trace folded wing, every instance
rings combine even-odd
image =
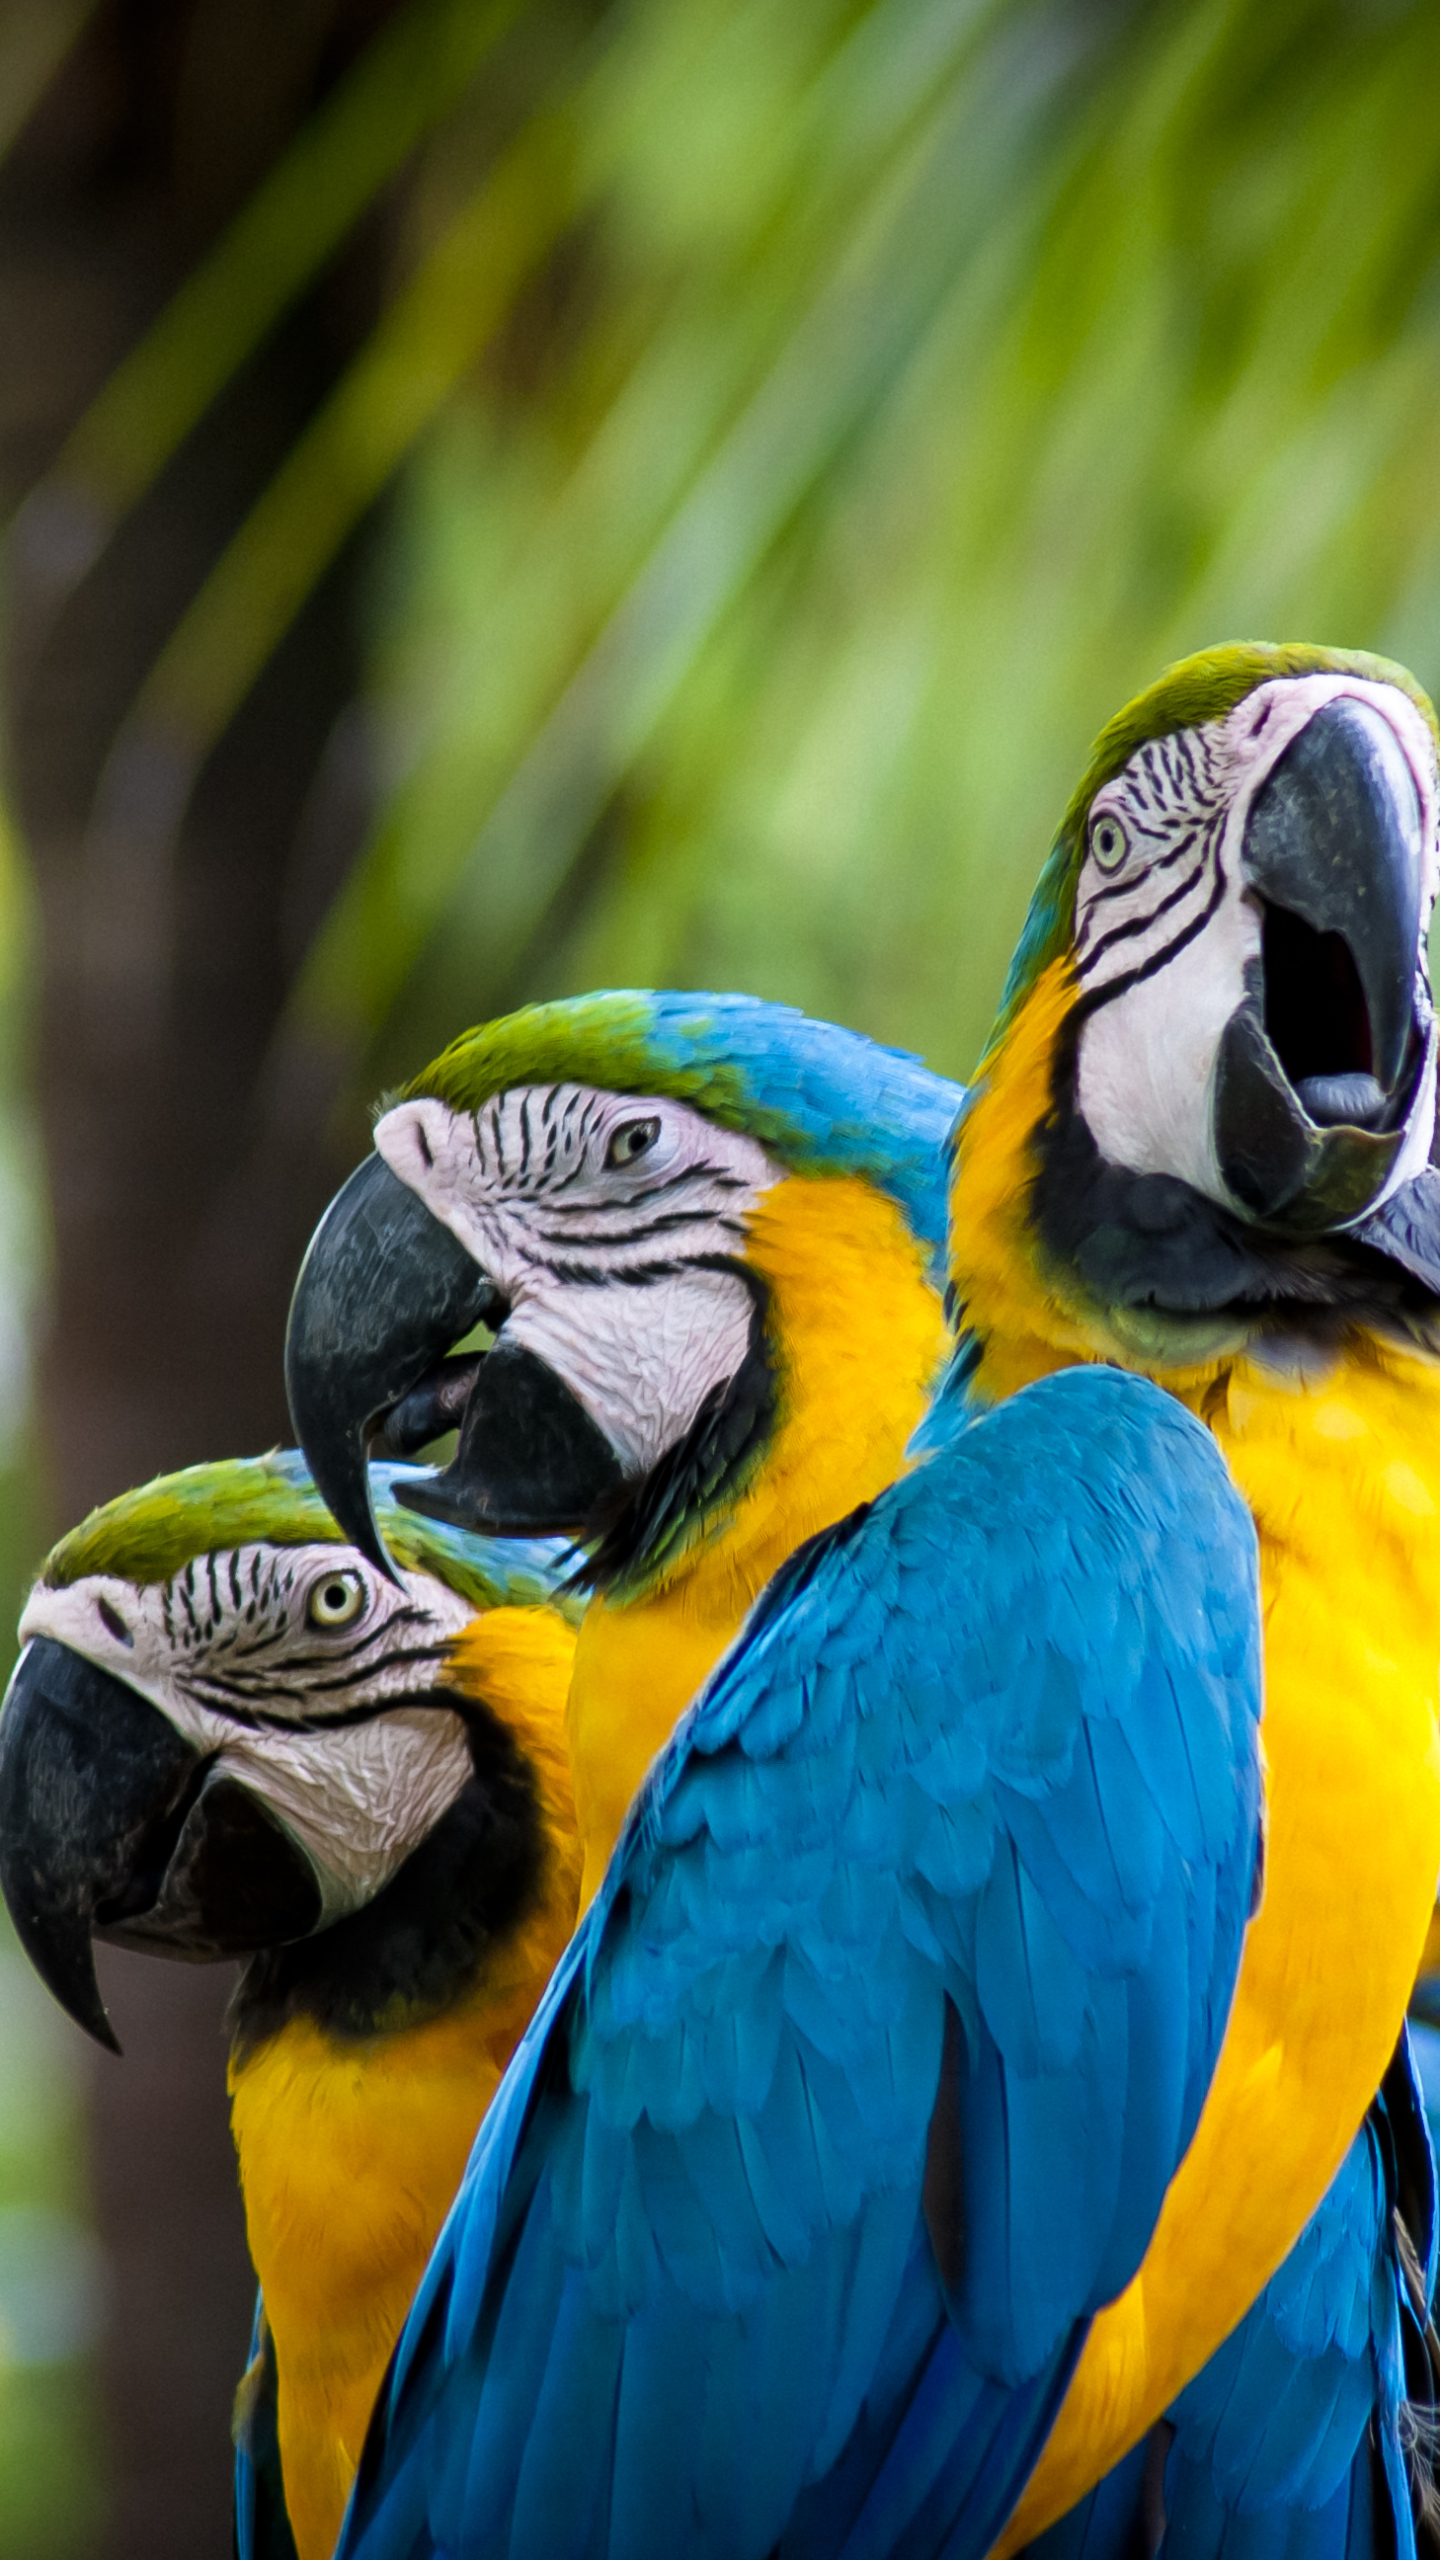
[[[491,2112],[382,2395],[341,2551],[375,2560],[434,2551],[541,2560],[694,2555],[984,2553],[1033,2465],[1093,2314],[1137,2266],[1214,2071],[1254,1885],[1259,1837],[1259,1647],[1253,1528],[1207,1433],[1145,1381],[1097,1369],[1047,1379],[979,1419],[957,1407],[945,1440],[879,1501],[801,1551],[777,1579],[642,1794],[602,1891]]]

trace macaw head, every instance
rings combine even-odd
[[[1381,659],[1312,647],[1239,645],[1208,650],[1175,666],[1108,725],[1068,810],[1033,902],[994,1033],[957,1134],[952,1259],[957,1292],[982,1337],[1001,1283],[1000,1225],[1009,1220],[1009,1261],[1028,1259],[1085,1348],[1181,1358],[1301,1311],[1358,1303],[1358,1270],[1388,1260],[1391,1290],[1440,1287],[1440,1224],[1429,1196],[1436,1113],[1436,1030],[1426,940],[1437,881],[1437,737],[1433,709],[1407,672]]]
[[[343,1541],[296,1452],[168,1475],[95,1511],[46,1559],[21,1617],[22,1652],[0,1715],[0,1883],[20,1940],[57,2000],[98,2040],[118,2050],[95,1979],[92,1938],[191,1960],[252,1957],[324,1938],[338,1983],[363,1928],[372,1957],[383,1940],[406,1957],[387,1982],[399,2005],[426,2007],[426,1963],[448,1978],[548,1890],[556,1834],[573,1833],[563,1721],[578,1604],[559,1588],[563,1551],[539,1545],[492,1545],[398,1507],[397,1488],[416,1471],[376,1466],[372,1496],[395,1562],[384,1574]]]
[[[786,1008],[735,996],[609,993],[529,1009],[460,1038],[378,1118],[374,1153],[342,1189],[315,1235],[298,1281],[285,1351],[291,1412],[319,1484],[350,1538],[381,1567],[385,1549],[369,1513],[366,1443],[411,1452],[458,1423],[458,1453],[439,1478],[402,1496],[431,1515],[506,1534],[608,1535],[613,1553],[654,1558],[677,1523],[725,1497],[765,1443],[776,1400],[768,1283],[752,1248],[752,1219],[791,1176],[865,1184],[891,1206],[939,1283],[944,1221],[943,1144],[961,1096],[911,1058]],[[451,1351],[477,1325],[488,1330],[485,1347]]]

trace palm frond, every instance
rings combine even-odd
[[[168,638],[118,735],[98,804],[92,885],[163,865],[194,777],[334,556],[384,488],[396,491],[375,629],[373,699],[389,781],[374,826],[299,972],[283,1037],[382,1067],[491,1007],[588,978],[736,980],[846,1015],[963,1070],[975,1050],[1048,830],[1090,734],[1120,694],[1185,646],[1239,631],[1389,645],[1432,674],[1440,662],[1440,481],[1437,470],[1440,20],[1414,1],[961,0],[616,0],[585,23],[416,0],[379,37],[81,425],[52,477],[114,520],[382,180],[407,163],[420,247],[354,362],[303,432]],[[425,142],[505,29],[534,67],[528,107],[512,79],[502,120]],[[411,65],[386,117],[384,67]]]
[[[734,45],[729,168],[721,239],[689,233],[689,173],[647,133],[616,147],[607,226],[613,270],[592,328],[540,412],[516,417],[482,383],[414,467],[406,544],[413,582],[384,656],[402,769],[371,843],[322,931],[296,998],[299,1019],[364,1047],[395,1013],[397,1051],[521,993],[604,979],[739,981],[919,1042],[955,1071],[972,1062],[1040,855],[1091,733],[1123,693],[1184,648],[1242,631],[1392,646],[1436,674],[1439,150],[1427,113],[1440,65],[1440,24],[1421,7],[1377,12],[1296,0],[1259,14],[1226,0],[1116,12],[1008,6],[969,17],[948,57],[920,0],[828,16],[818,60],[781,101],[755,76],[758,12],[725,12]],[[933,82],[890,131],[867,91],[874,159],[848,161],[842,65],[870,45],[889,66],[929,59]],[[555,465],[556,421],[580,409],[607,330],[633,344],[632,309],[656,314],[571,467]],[[630,8],[625,26],[632,65],[674,61],[673,10]],[[658,487],[649,522],[614,458],[632,436],[632,470]],[[475,573],[461,593],[441,561],[447,527]]]
[[[161,316],[109,377],[26,502],[20,531],[41,529],[31,551],[56,564],[54,584],[60,592],[90,570],[119,521],[138,503],[198,421],[429,133],[458,102],[523,5],[523,0],[415,0],[381,27],[352,69],[304,125],[211,251],[193,268]],[[0,59],[0,147],[24,119],[96,0],[58,10],[51,0],[35,0],[21,22],[43,31],[30,75]],[[19,51],[19,31],[7,27],[3,44]]]

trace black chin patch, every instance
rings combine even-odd
[[[1035,1223],[1048,1254],[1077,1273],[1086,1288],[1101,1303],[1127,1307],[1151,1307],[1180,1315],[1207,1314],[1252,1299],[1265,1286],[1266,1266],[1256,1231],[1173,1176],[1135,1173],[1104,1161],[1087,1124],[1067,1102],[1046,1130],[1034,1193]]]
[[[1057,1058],[1056,1100],[1038,1136],[1030,1219],[1043,1251],[1059,1268],[1071,1270],[1098,1304],[1119,1309],[1148,1309],[1178,1321],[1231,1315],[1243,1326],[1330,1335],[1339,1321],[1386,1321],[1427,1338],[1440,1315],[1440,1172],[1427,1171],[1354,1229],[1309,1237],[1282,1235],[1253,1224],[1168,1175],[1141,1174],[1107,1163],[1073,1101],[1073,1036]]]
[[[544,1880],[547,1845],[534,1771],[510,1730],[478,1700],[439,1687],[409,1702],[460,1715],[466,1728],[472,1771],[457,1797],[374,1899],[314,1935],[255,1955],[242,1977],[231,2013],[237,2061],[297,2016],[309,2018],[330,2035],[363,2038],[445,2013],[495,1946],[504,1944],[535,1907]]]

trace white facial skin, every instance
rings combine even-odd
[[[1206,1197],[1233,1208],[1213,1148],[1211,1087],[1221,1035],[1245,995],[1245,964],[1261,952],[1262,910],[1241,876],[1240,852],[1253,799],[1287,747],[1323,705],[1344,696],[1377,710],[1393,730],[1417,786],[1429,866],[1423,905],[1427,918],[1436,888],[1437,782],[1433,742],[1419,711],[1397,688],[1345,675],[1318,675],[1263,683],[1224,719],[1142,748],[1092,802],[1076,903],[1075,948],[1080,985],[1090,993],[1130,974],[1155,952],[1178,943],[1169,960],[1091,1013],[1080,1032],[1077,1102],[1104,1159],[1137,1172],[1173,1174]],[[1428,1155],[1434,1104],[1434,1038],[1424,1080],[1397,1163],[1372,1208],[1420,1170]],[[1417,999],[1426,1020],[1430,1002],[1422,983]]]
[[[260,1543],[198,1557],[164,1584],[145,1586],[98,1573],[60,1589],[35,1586],[20,1622],[20,1639],[51,1636],[141,1693],[193,1744],[260,1798],[310,1852],[321,1884],[325,1922],[337,1919],[377,1893],[455,1799],[472,1771],[463,1722],[447,1709],[386,1704],[432,1690],[449,1642],[475,1615],[471,1605],[426,1573],[405,1573],[397,1590],[349,1546],[329,1543],[289,1547]]]
[[[747,1216],[784,1173],[758,1144],[669,1099],[627,1096],[570,1085],[511,1088],[470,1116],[432,1099],[403,1103],[380,1120],[374,1144],[392,1170],[457,1237],[510,1302],[503,1333],[550,1365],[609,1439],[627,1472],[644,1475],[685,1433],[707,1394],[737,1374],[749,1345],[753,1301],[743,1277],[705,1262],[744,1263]]]

